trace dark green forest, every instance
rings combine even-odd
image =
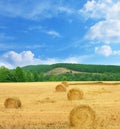
[[[95,65],[77,64],[59,63],[60,64],[46,65],[34,65],[23,67],[17,67],[14,69],[9,69],[5,67],[4,66],[0,67],[0,82],[36,82],[53,81],[120,81],[120,66],[108,65]],[[51,70],[55,69],[56,68],[64,68],[69,69],[70,72],[67,72],[63,74],[56,74],[46,75],[45,73]],[[79,73],[74,73],[72,72],[73,70],[78,72]]]

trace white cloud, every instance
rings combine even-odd
[[[43,62],[39,59],[34,57],[34,53],[33,53],[30,51],[24,51],[20,53],[18,53],[14,51],[10,51],[4,54],[3,55],[1,58],[0,62],[5,64],[5,66],[8,66],[10,68],[15,68],[17,66],[23,66],[35,64],[39,64]]]
[[[95,48],[95,53],[101,55],[108,57],[109,56],[115,55],[116,57],[116,55],[119,56],[120,56],[120,50],[114,50],[108,45],[102,45],[104,46],[96,47]]]
[[[17,50],[15,49],[19,50],[24,48],[25,49],[32,49],[30,50],[36,49],[45,48],[46,47],[45,43],[41,43],[41,42],[37,44],[34,43],[33,45],[24,45],[18,46],[17,44],[13,43],[9,43],[9,45],[8,45],[4,42],[5,43],[0,42],[0,49],[3,50],[9,50],[13,49]]]
[[[49,64],[62,63],[80,63],[89,58],[91,57],[87,55],[82,55],[84,56],[70,56],[66,58],[61,58],[63,59],[59,58],[48,58],[44,60],[41,60],[41,63],[44,64]]]
[[[87,1],[83,8],[79,10],[79,13],[82,14],[89,19],[97,19],[95,24],[91,26],[86,35],[85,38],[92,41],[106,44],[115,43],[120,43],[120,1],[118,0],[90,0],[92,1]]]
[[[40,64],[48,64],[63,63],[80,63],[86,59],[90,58],[88,57],[90,56],[73,56],[66,58],[62,59],[58,58],[48,58],[44,59],[36,58],[34,57],[34,53],[33,53],[30,51],[24,51],[20,53],[18,53],[14,51],[8,51],[7,53],[3,54],[0,58],[0,66],[5,66],[9,68],[15,68],[17,66],[35,65]]]
[[[110,46],[105,45],[100,47],[95,47],[95,53],[106,56],[107,57],[113,54],[111,53],[113,52]]]
[[[60,33],[57,33],[59,32],[52,30],[48,30],[50,31],[45,31],[47,34],[53,36],[54,38],[56,37],[60,38],[58,37],[61,37]]]
[[[38,60],[34,58],[34,54],[30,51],[24,51],[20,53],[18,53],[14,51],[10,51],[6,53],[5,53],[2,58],[4,59],[2,60],[4,60],[12,65],[14,66],[12,67],[17,66],[24,66],[25,65],[34,63],[38,61]]]
[[[86,37],[84,38],[89,39],[93,41],[96,41],[101,43],[101,42],[106,44],[113,43],[120,43],[120,20],[104,20],[106,21],[101,21],[97,23],[91,27],[86,35]]]
[[[10,1],[12,2],[7,1],[7,2],[3,0],[1,0],[0,3],[0,15],[2,15],[12,17],[20,17],[33,20],[41,19],[45,18],[49,18],[58,16],[58,14],[64,13],[66,15],[71,14],[73,13],[73,9],[69,7],[68,6],[63,4],[64,3],[63,1],[59,1],[53,0],[52,1],[48,0],[32,1],[28,1],[30,2],[24,0],[22,1],[16,1],[18,2]]]
[[[54,30],[48,30],[44,27],[40,26],[30,26],[27,31],[39,31],[43,33],[45,33],[49,35],[54,37],[55,39],[57,37],[58,38],[62,37],[60,33]]]
[[[59,6],[61,7],[57,7],[57,10],[60,12],[69,14],[73,14],[74,12],[74,10],[70,8],[63,6]]]
[[[119,9],[120,5],[120,1],[118,0],[90,0],[92,1],[87,1],[87,2],[82,9],[79,10],[79,13],[82,13],[86,16],[84,17],[90,18],[105,19],[120,19],[120,14],[119,16],[120,12],[120,7]]]
[[[67,63],[80,63],[84,61],[82,60],[84,60],[90,57],[91,56],[84,55],[82,56],[74,56],[68,57],[68,58],[63,60],[62,62]]]
[[[115,51],[117,50],[113,51],[113,55],[120,55],[120,50]]]
[[[12,65],[6,62],[0,62],[0,67],[3,66],[7,68],[12,69],[14,67]]]
[[[120,1],[119,0],[115,2],[113,0],[112,5],[110,8],[108,8],[106,19],[119,19],[120,21],[120,14],[119,16],[120,12]]]

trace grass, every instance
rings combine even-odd
[[[114,82],[96,83],[93,85],[91,84],[92,82],[87,83],[81,82],[69,82],[76,85],[71,85],[67,88],[67,92],[62,92],[63,93],[55,92],[55,87],[61,82],[42,82],[40,83],[0,83],[0,129],[8,129],[6,128],[13,129],[65,129],[69,129],[69,114],[72,109],[76,106],[80,105],[81,104],[89,105],[96,113],[96,122],[95,129],[120,129],[120,84],[114,85],[118,82]],[[72,101],[72,102],[67,100],[67,93],[71,88],[80,88],[84,93],[84,97],[82,100],[76,101]],[[4,104],[5,99],[10,97],[17,97],[21,99],[22,105],[21,109],[5,109]],[[110,85],[107,84],[110,83]]]

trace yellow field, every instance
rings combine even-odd
[[[75,83],[77,82],[69,82],[73,85],[69,85],[67,89],[67,91],[72,88],[77,87],[75,88],[80,88],[84,93],[84,97],[82,100],[76,101],[68,101],[67,98],[67,92],[63,92],[61,93],[55,92],[55,88],[58,83],[59,85],[59,82],[46,82],[42,83],[0,83],[0,129],[69,129],[69,114],[70,112],[75,106],[83,104],[88,105],[95,111],[96,115],[95,125],[94,129],[120,129],[120,83],[113,83],[108,84],[108,83],[104,84],[100,83],[92,84],[91,82],[86,84],[81,82],[77,84]],[[21,100],[22,104],[22,108],[20,109],[6,109],[4,106],[4,102],[7,97],[17,97]]]

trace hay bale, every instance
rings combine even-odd
[[[83,91],[80,90],[76,88],[72,88],[74,89],[70,89],[67,94],[68,101],[69,100],[78,100],[83,99]]]
[[[66,87],[62,84],[58,84],[56,87],[56,92],[65,92],[66,91]]]
[[[81,129],[89,128],[94,127],[95,121],[95,113],[92,108],[87,105],[82,105],[78,106],[72,109],[72,111],[70,113],[69,119],[70,123],[70,127],[73,127]]]
[[[64,81],[60,83],[62,84],[66,87],[70,86],[69,85],[67,82]]]
[[[5,108],[16,108],[16,109],[21,107],[21,102],[18,98],[12,97],[14,98],[7,98],[4,103]]]

